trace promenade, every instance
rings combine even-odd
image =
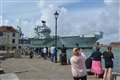
[[[5,73],[15,73],[17,75],[20,80],[73,80],[72,77],[70,65],[62,66],[58,63],[53,63],[47,60],[45,60],[41,58],[36,58],[38,57],[31,59],[28,58],[28,57],[25,57],[21,58],[15,58],[7,59],[4,61],[3,61],[1,65],[4,70],[5,70]],[[103,80],[101,79],[97,79],[92,76],[88,76],[88,80]]]

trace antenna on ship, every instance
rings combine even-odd
[[[22,22],[21,24],[21,19],[18,19],[17,29],[20,37],[20,44],[21,44],[18,48],[21,46],[23,49],[24,40],[23,42],[24,36],[24,35],[21,28],[22,24],[21,26]]]
[[[47,27],[46,23],[47,22],[43,20],[41,21],[42,25],[36,25],[38,26],[34,28],[36,34],[36,38],[41,39],[51,38],[50,37],[50,35],[51,31],[49,27]]]
[[[21,28],[22,24],[21,26],[22,22],[21,24],[21,19],[18,19],[18,25],[17,23],[18,32],[20,33],[20,37],[24,38],[23,37],[23,35],[24,35]]]

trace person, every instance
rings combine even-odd
[[[74,48],[73,51],[73,55],[70,60],[71,64],[71,70],[73,77],[74,80],[87,80],[87,73],[85,65],[85,59],[81,54],[79,48]]]
[[[30,58],[31,60],[34,56],[32,49],[30,52]]]
[[[44,58],[44,51],[43,53],[44,49],[45,48],[41,48],[41,57]]]
[[[49,58],[48,53],[49,55],[49,49],[50,48],[46,47],[46,57]]]
[[[64,45],[63,45],[61,49],[60,59],[61,65],[66,65],[67,64],[67,60],[66,49]]]
[[[103,73],[101,60],[102,54],[100,51],[100,47],[96,46],[96,50],[93,52],[91,56],[90,56],[92,60],[91,71],[91,72],[95,74],[96,78],[98,78],[100,74],[101,75]]]
[[[49,47],[48,50],[48,58],[51,58],[51,52],[49,51],[51,51]]]
[[[47,47],[44,47],[43,50],[43,58],[46,59],[47,55]]]
[[[113,63],[114,56],[112,51],[112,47],[110,46],[108,46],[108,50],[104,52],[103,51],[103,56],[105,63],[105,70],[103,80],[111,80],[112,79],[112,75]]]
[[[38,48],[39,57],[43,57],[43,53],[42,48]]]
[[[57,54],[57,50],[58,50],[56,46],[54,52],[55,58],[55,62],[56,64],[58,60],[56,59],[58,58]]]
[[[53,45],[50,50],[51,60],[53,63],[55,60],[55,47]]]

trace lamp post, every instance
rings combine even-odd
[[[57,64],[57,22],[59,14],[57,11],[54,13],[55,19],[55,46],[56,50],[55,61]]]

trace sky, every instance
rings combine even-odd
[[[47,26],[52,30],[52,33],[50,34],[54,34],[55,26],[54,12],[57,10],[59,11],[58,24],[58,33],[60,36],[71,35],[77,35],[84,34],[93,33],[101,31],[104,32],[104,35],[100,42],[107,43],[116,41],[120,41],[120,0],[0,0],[0,25],[11,25],[15,27],[18,25],[21,27],[25,37],[33,37],[35,36],[34,29],[36,26],[37,25],[41,25],[41,20],[45,20],[47,22]]]

